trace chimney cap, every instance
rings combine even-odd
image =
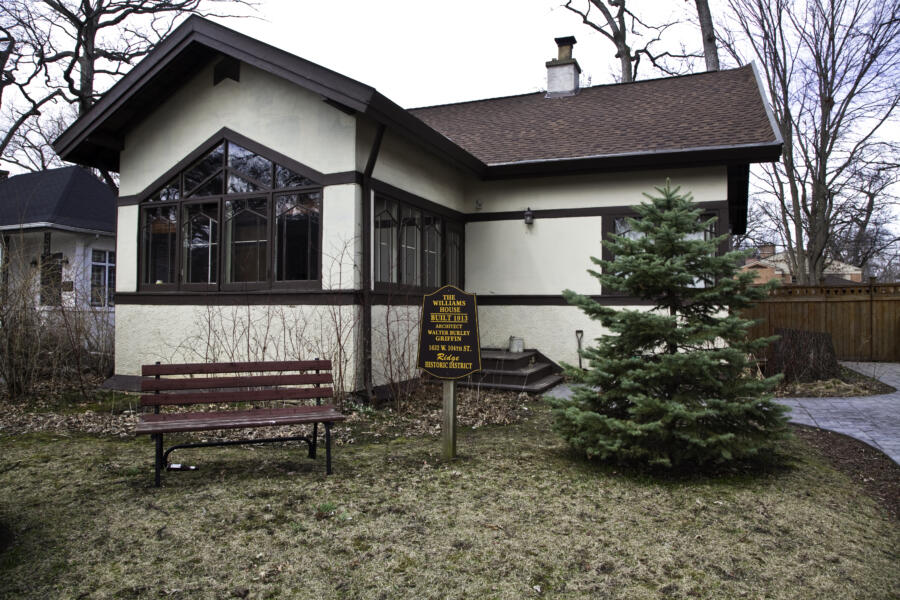
[[[558,37],[554,39],[558,46],[573,45],[578,42],[574,36],[566,36],[564,37]]]

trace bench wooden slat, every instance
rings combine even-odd
[[[296,371],[331,370],[331,360],[305,360],[301,361],[242,362],[163,364],[142,365],[142,376],[200,374],[229,373],[280,371]]]
[[[273,375],[218,377],[184,378],[165,379],[145,378],[141,380],[141,391],[162,391],[208,389],[232,388],[241,387],[257,387],[283,385],[320,384],[332,384],[332,373],[308,373],[296,375]]]
[[[148,434],[229,429],[248,427],[271,426],[311,423],[327,421],[345,421],[346,416],[338,412],[333,405],[276,408],[274,409],[262,409],[219,411],[214,412],[149,414],[142,415],[135,429],[135,434]]]
[[[286,400],[299,400],[319,398],[331,398],[334,390],[330,387],[320,387],[318,388],[296,388],[244,391],[171,393],[167,394],[141,394],[141,406],[159,406],[226,403],[233,402],[256,402]]]

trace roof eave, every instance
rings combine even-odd
[[[366,114],[412,140],[425,144],[456,165],[479,175],[484,169],[484,164],[472,155],[407,111],[397,105],[371,87],[284,51],[199,17],[190,17],[171,35],[105,94],[90,111],[78,119],[52,145],[63,160],[94,167],[118,171],[118,153],[122,148],[122,131],[110,132],[103,130],[103,124],[126,105],[128,101],[194,44],[207,48],[210,52],[229,56],[298,85],[350,110]]]
[[[781,155],[783,145],[781,141],[763,143],[656,151],[611,155],[603,155],[558,159],[532,160],[503,163],[488,163],[483,178],[490,180],[518,177],[541,176],[594,172],[621,171],[661,168],[693,167],[770,162],[778,160]]]

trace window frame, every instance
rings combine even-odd
[[[313,178],[308,169],[260,146],[247,139],[234,139],[227,135],[203,146],[186,157],[162,179],[163,183],[155,186],[138,201],[139,212],[138,225],[138,292],[239,292],[263,290],[306,291],[322,289],[322,244],[324,201],[324,186]],[[318,192],[318,218],[317,239],[315,244],[317,279],[277,281],[274,247],[276,196],[294,193],[300,195]],[[225,261],[228,250],[225,243],[225,204],[227,200],[265,199],[266,205],[266,276],[264,280],[253,282],[227,282]],[[185,264],[184,214],[186,205],[217,203],[218,222],[216,283],[191,283],[185,281]],[[146,217],[148,210],[174,206],[176,215],[175,224],[175,282],[156,284],[146,280],[147,257],[145,249]],[[278,167],[291,171],[302,179],[301,185],[282,188],[272,187],[253,192],[228,193],[229,175],[233,169],[236,176],[257,186],[263,185],[255,179],[229,166],[229,151],[232,144],[258,155],[271,163],[273,187],[277,182]],[[222,177],[222,193],[200,196],[185,196],[184,174],[218,147],[224,144],[221,166],[192,189],[200,189],[220,173]],[[163,191],[172,188],[174,183],[176,199],[155,200]],[[312,246],[312,241],[307,240],[307,252]]]
[[[622,210],[602,215],[602,221],[601,228],[603,241],[609,240],[611,235],[615,234],[615,221],[622,218],[640,218],[635,210],[623,207]],[[714,227],[713,237],[717,237],[727,233],[728,223],[727,219],[728,215],[727,208],[713,208],[701,206],[702,212],[700,216],[700,221],[705,221],[711,218],[717,218]],[[605,286],[601,286],[601,296],[616,297],[628,297],[627,293],[620,291],[607,291]],[[603,244],[601,258],[605,261],[614,261],[614,254]],[[729,251],[727,240],[717,246],[716,254],[721,255]]]
[[[115,283],[110,287],[110,271],[116,272],[116,264],[115,260],[116,250],[111,250],[91,247],[89,250],[91,254],[89,278],[89,303],[91,307],[100,308],[115,308]],[[106,292],[102,295],[103,301],[100,303],[95,303],[94,298],[95,298],[93,284],[93,270],[95,266],[103,267],[104,278],[103,287]],[[102,252],[104,256],[104,262],[98,262],[94,260],[94,252]],[[114,257],[111,262],[110,256]]]
[[[376,189],[372,199],[372,223],[371,227],[372,243],[372,282],[374,291],[380,293],[403,294],[420,294],[429,293],[448,284],[450,269],[449,234],[452,230],[459,238],[459,257],[458,273],[459,281],[454,284],[462,290],[464,285],[465,243],[465,223],[463,219],[450,216],[447,211],[437,210],[426,201],[420,201],[410,195],[388,192]],[[393,256],[389,266],[392,273],[391,281],[379,280],[378,262],[380,258],[380,241],[377,224],[379,198],[394,203],[396,210],[396,227],[392,229],[393,236],[392,245]],[[415,210],[418,216],[417,241],[418,283],[412,284],[402,282],[402,276],[404,248],[402,244],[404,208]],[[426,285],[427,259],[425,245],[425,220],[437,218],[440,222],[440,276],[438,285]]]

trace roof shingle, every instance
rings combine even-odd
[[[115,233],[116,209],[116,197],[108,187],[83,168],[74,166],[13,176],[0,183],[0,226],[5,227],[44,223],[57,226],[101,232]]]
[[[574,96],[547,99],[543,92],[516,96],[412,109],[411,113],[488,165],[535,161],[638,154],[777,143],[752,66],[685,76],[583,88]]]

